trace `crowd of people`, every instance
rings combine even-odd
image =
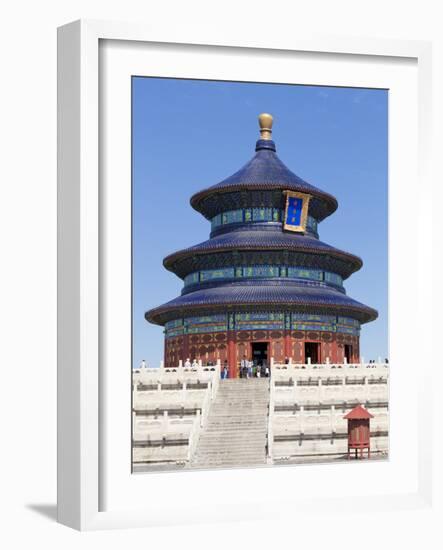
[[[251,378],[270,377],[270,371],[269,367],[266,362],[258,362],[250,360],[245,356],[240,362],[238,374],[239,378]],[[228,363],[226,359],[221,372],[221,378],[225,379],[229,378],[229,372]]]
[[[195,358],[193,360],[191,364],[190,358],[187,358],[184,364],[184,368],[196,368],[200,365],[199,364]]]
[[[266,362],[260,362],[249,360],[245,355],[240,362],[240,364],[238,373],[240,378],[251,378],[270,377],[270,369]],[[184,368],[191,369],[196,369],[199,365],[198,361],[194,358],[192,362],[188,357],[184,363]],[[221,378],[224,379],[229,378],[229,369],[227,360],[225,360],[221,372]],[[140,366],[142,369],[147,367],[146,361],[143,359]],[[208,361],[204,366],[214,366],[214,362]],[[377,364],[374,359],[369,360],[369,364]],[[289,365],[290,360],[286,357],[284,363]],[[384,363],[388,365],[389,361],[388,358],[385,358]]]
[[[251,378],[270,377],[270,371],[269,366],[265,363],[248,360],[246,356],[245,356],[240,363],[238,374],[239,378]],[[220,374],[222,379],[230,378],[229,373],[228,361],[225,360]],[[190,369],[191,368],[197,368],[199,364],[195,358],[192,362],[188,357],[184,363],[184,368]],[[213,366],[213,362],[209,361],[204,366]]]
[[[270,371],[269,367],[266,362],[261,362],[259,363],[255,361],[247,359],[245,356],[240,362],[239,373],[239,378],[251,378],[270,377]]]

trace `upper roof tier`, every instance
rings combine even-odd
[[[306,193],[311,195],[309,214],[320,221],[334,212],[338,205],[336,198],[308,183],[291,171],[277,156],[275,143],[271,140],[272,126],[272,115],[262,114],[259,118],[261,137],[256,143],[256,154],[247,164],[234,174],[219,183],[194,194],[190,200],[192,207],[209,219],[221,212],[232,209],[233,204],[238,207],[261,206],[278,207],[283,206],[284,198],[283,194],[278,192],[288,190]],[[263,191],[277,191],[277,192],[264,194]]]

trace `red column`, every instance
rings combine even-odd
[[[229,378],[237,378],[237,362],[236,353],[235,332],[233,331],[228,331],[228,343],[227,356],[229,372]]]
[[[292,358],[292,350],[290,330],[285,330],[284,339],[284,354],[285,358]]]
[[[184,334],[183,337],[182,357],[183,365],[186,361],[188,357],[189,359],[189,336],[188,334]]]
[[[304,343],[299,340],[295,341],[294,350],[293,360],[297,363],[302,363],[303,361],[303,347]]]
[[[166,369],[169,365],[168,358],[168,342],[166,338],[164,338],[164,366]]]
[[[284,318],[284,360],[287,356],[288,359],[293,357],[292,347],[291,332],[291,314],[288,312],[286,312]]]

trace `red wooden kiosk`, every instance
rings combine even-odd
[[[348,420],[348,459],[350,459],[350,454],[352,449],[355,449],[355,458],[363,458],[363,450],[367,448],[368,454],[368,458],[370,458],[370,420],[374,416],[366,410],[362,405],[358,405],[343,417]]]

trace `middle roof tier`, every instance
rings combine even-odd
[[[308,235],[300,235],[284,233],[279,230],[270,231],[266,230],[238,230],[216,236],[196,245],[175,252],[164,258],[163,263],[166,268],[182,278],[192,272],[204,269],[230,266],[253,265],[267,264],[271,265],[303,266],[328,270],[339,274],[345,279],[362,267],[362,261],[359,257],[336,248]]]

